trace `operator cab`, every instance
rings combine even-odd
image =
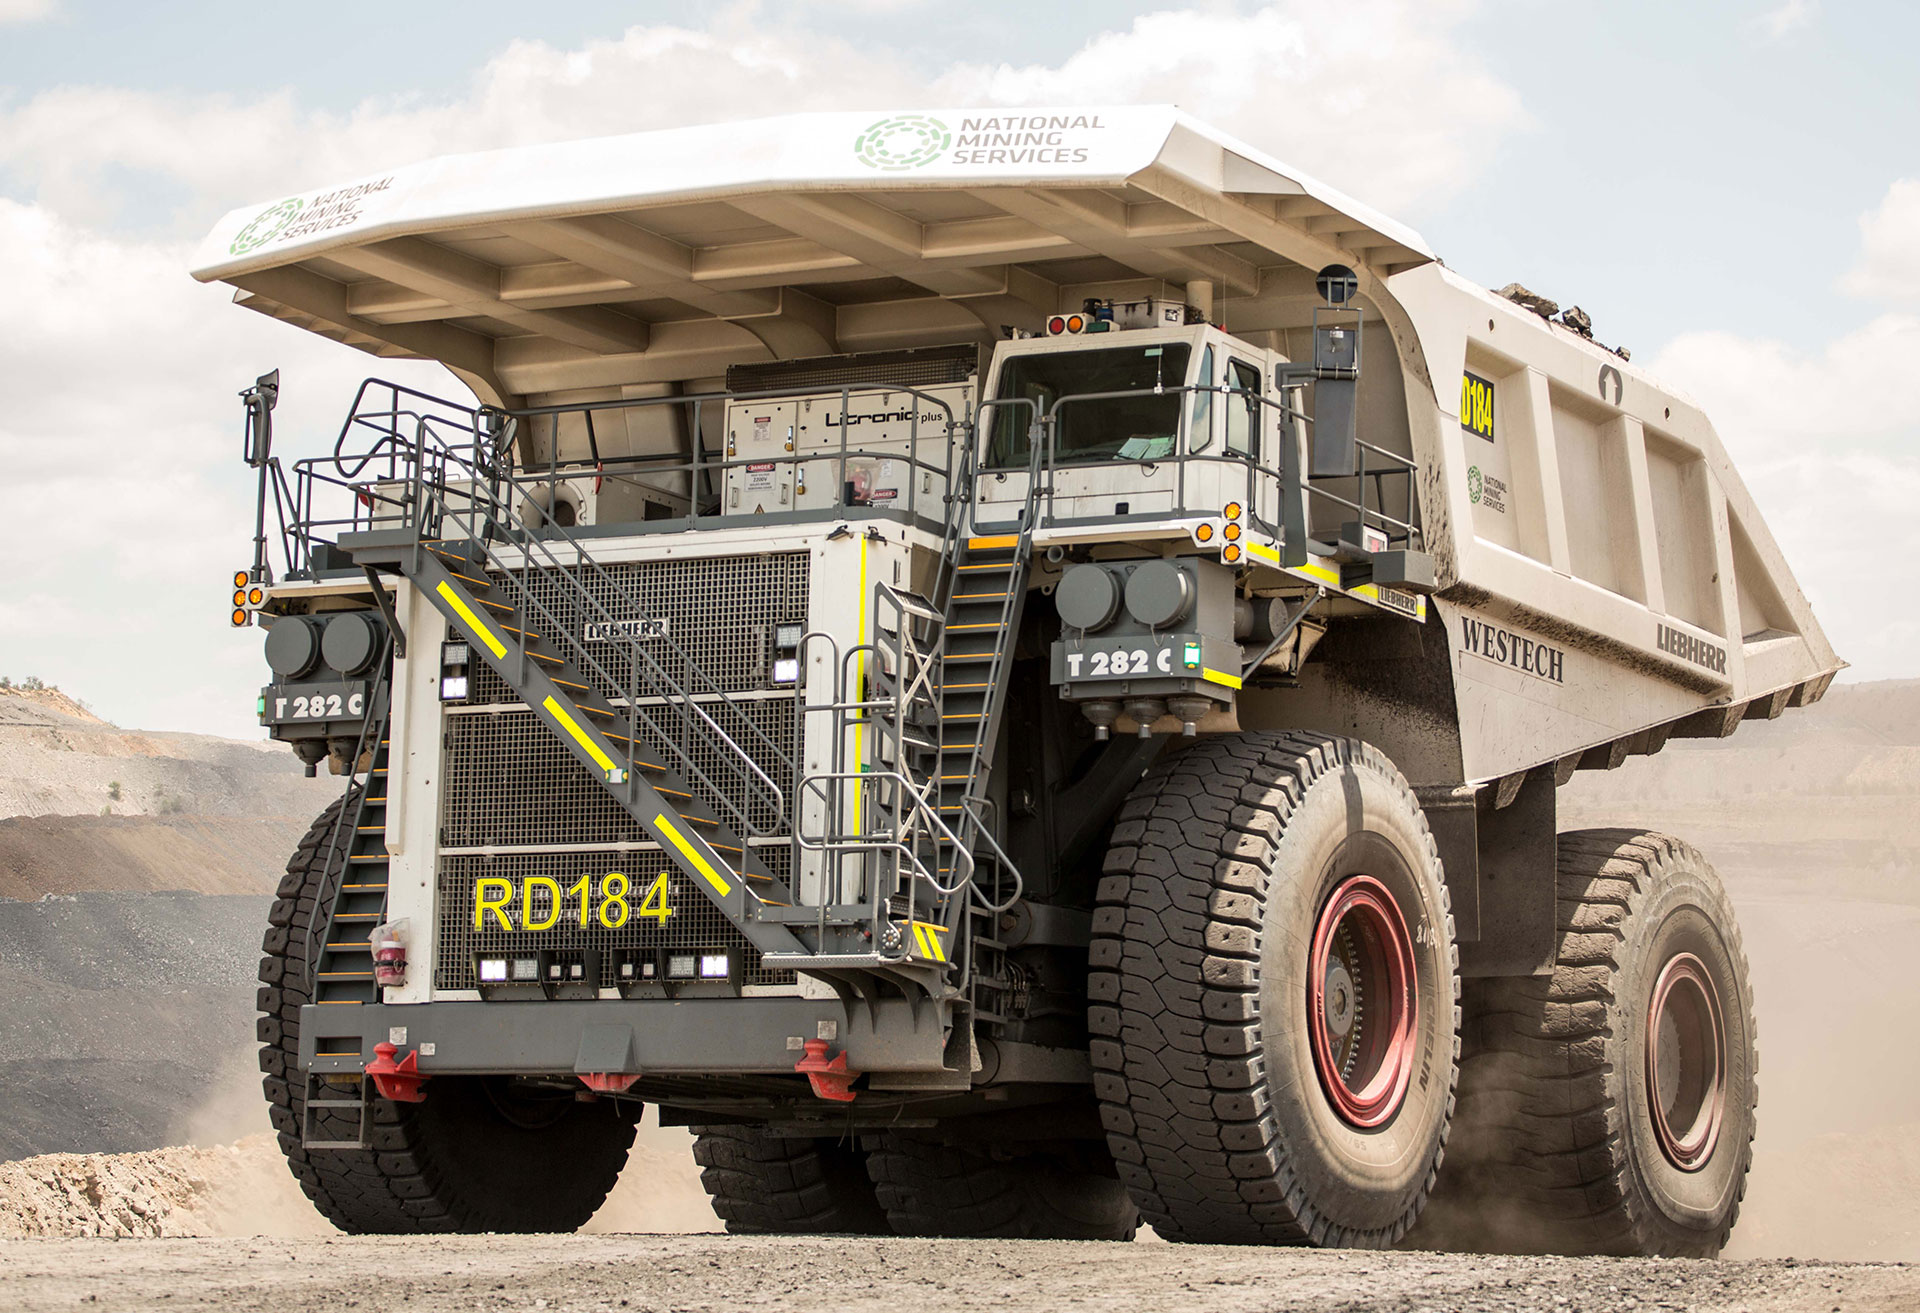
[[[1280,469],[1282,430],[1296,433],[1298,416],[1285,405],[1274,371],[1286,360],[1194,318],[1183,306],[1155,300],[1135,312],[1094,301],[1084,314],[1051,318],[1046,336],[1001,342],[996,352],[983,403],[982,427],[987,439],[976,491],[979,521],[1018,520],[1034,469],[1045,469],[1037,523],[1050,526],[1198,520],[1218,516],[1224,503],[1240,499],[1271,519],[1270,479],[1257,478],[1257,471]]]

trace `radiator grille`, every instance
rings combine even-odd
[[[443,849],[520,848],[533,850],[486,855],[446,851],[439,856],[437,989],[473,989],[475,953],[597,948],[602,952],[603,987],[612,987],[612,949],[672,948],[740,950],[747,985],[792,985],[794,973],[761,969],[759,951],[657,850],[542,852],[542,848],[646,843],[645,832],[489,667],[479,666],[470,704],[493,708],[445,716],[440,842]],[[807,622],[809,557],[805,552],[615,564],[573,573],[614,620],[664,620],[671,641],[642,640],[669,676],[698,693],[710,688],[759,696],[701,703],[790,800],[795,795],[791,763],[798,753],[798,707],[791,693],[766,694],[774,626]],[[743,770],[702,725],[689,730],[680,706],[648,703],[642,688],[636,756],[669,765],[687,781],[693,800],[672,799],[686,815],[735,825],[734,808],[744,808],[754,827],[778,834],[771,802],[743,785]],[[512,881],[515,926],[522,924],[525,879],[545,876],[566,891],[587,875],[597,891],[604,876],[616,871],[630,877],[633,914],[616,930],[602,925],[595,906],[583,928],[573,898],[550,929],[504,931],[494,919],[474,925],[474,886],[485,876]],[[564,581],[533,571],[526,586],[562,628],[581,638],[588,618]],[[668,872],[671,915],[663,921],[636,915],[645,890],[661,872]],[[756,856],[783,882],[791,877],[792,848],[782,843],[756,846]],[[587,646],[617,678],[626,668],[617,646],[596,641]],[[546,886],[536,884],[532,912],[536,925],[550,914]],[[620,703],[628,693],[588,671],[601,694]],[[538,631],[550,621],[530,615],[527,627]]]
[[[519,709],[446,716],[440,843],[445,847],[638,842],[645,833],[604,787],[530,711]],[[788,798],[793,797],[792,763],[798,730],[796,703],[789,697],[740,702],[738,714],[759,728],[773,748],[756,736],[733,734]],[[671,799],[688,816],[732,823],[734,817],[716,794],[725,789],[739,806],[736,766],[705,736],[689,736],[681,741],[709,782],[687,775],[693,801]],[[748,816],[770,833],[776,821],[770,802],[756,797],[746,800]],[[671,724],[674,713],[662,710],[655,719]]]
[[[666,675],[697,694],[712,689],[728,693],[767,688],[774,625],[806,623],[808,555],[802,551],[753,556],[626,563],[569,571],[613,620],[664,620],[667,638],[639,640]],[[527,591],[568,633],[582,637],[588,620],[571,589],[549,574],[537,571],[526,577]],[[471,704],[515,703],[520,698],[490,667],[478,668]],[[587,641],[587,651],[616,678],[624,678],[627,664],[614,642]],[[590,670],[588,677],[603,697],[624,698],[628,693]],[[537,632],[549,621],[537,613],[527,615],[527,626]],[[503,600],[518,600],[514,589],[501,589]]]

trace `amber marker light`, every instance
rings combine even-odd
[[[1070,333],[1080,333],[1085,328],[1085,321],[1083,317],[1079,315],[1073,315],[1068,318],[1067,323],[1067,328]]]
[[[1240,518],[1243,508],[1241,504],[1237,502],[1229,502],[1224,509],[1225,518],[1229,520],[1236,520]]]
[[[1239,544],[1230,543],[1223,548],[1222,559],[1228,563],[1236,563],[1240,558],[1242,553]]]
[[[1209,523],[1203,523],[1196,528],[1195,536],[1197,541],[1201,543],[1210,542],[1214,536],[1214,527]]]
[[[244,589],[250,580],[247,571],[236,571],[233,580],[235,589]]]
[[[1230,542],[1237,542],[1241,536],[1242,532],[1241,526],[1237,523],[1230,523],[1225,527],[1224,534],[1225,538]]]
[[[261,588],[255,587],[248,594],[248,602],[256,607],[264,602],[264,593]]]
[[[246,593],[244,589],[236,589],[232,598],[232,604],[236,607],[243,607],[246,603]]]
[[[248,613],[243,609],[236,608],[232,613],[231,618],[231,623],[233,627],[244,627],[247,623]]]

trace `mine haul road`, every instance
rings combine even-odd
[[[1684,1309],[1704,1313],[1803,1310],[1879,1313],[1920,1308],[1920,1268],[1909,1265],[1838,1264],[1796,1260],[1707,1261],[1501,1257],[1071,1242],[608,1235],[232,1240],[26,1240],[0,1243],[0,1307],[19,1313],[217,1310],[226,1313],[368,1310],[446,1313],[494,1310],[649,1312],[762,1309],[784,1313],[1003,1309],[1234,1313],[1485,1310],[1489,1313]]]

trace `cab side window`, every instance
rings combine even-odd
[[[1210,447],[1213,440],[1212,407],[1213,395],[1211,391],[1201,390],[1192,393],[1189,435],[1189,452],[1200,452]],[[1217,380],[1214,349],[1210,344],[1203,351],[1195,385],[1203,390],[1217,386]]]
[[[1234,358],[1229,361],[1228,379],[1226,447],[1233,453],[1258,458],[1261,409],[1260,399],[1261,377],[1257,368]]]

